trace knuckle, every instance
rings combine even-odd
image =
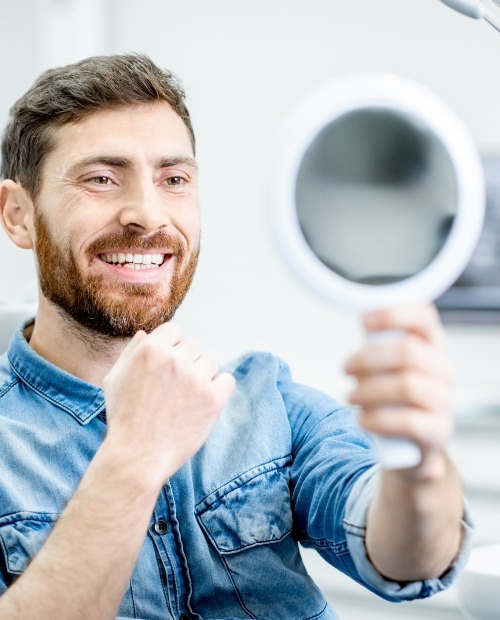
[[[159,350],[160,348],[154,339],[145,339],[138,348],[136,354],[138,362],[146,365],[154,363],[157,359],[159,355]]]

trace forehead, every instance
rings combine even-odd
[[[123,156],[131,158],[177,156],[194,157],[190,136],[187,128],[180,116],[165,102],[153,103],[100,110],[93,112],[80,121],[55,128],[52,135],[54,146],[46,158],[45,167],[57,162],[71,165],[76,159],[105,153]]]

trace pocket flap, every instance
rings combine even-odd
[[[40,549],[50,534],[60,514],[43,514],[23,512],[3,517],[0,521],[0,541],[2,545],[8,571],[13,574],[21,574]]]
[[[241,477],[241,484],[238,486],[238,479],[230,481],[227,486],[229,490],[220,489],[214,501],[207,507],[206,499],[202,504],[204,509],[197,514],[198,519],[207,535],[220,553],[232,553],[256,545],[278,541],[288,534],[292,528],[292,516],[290,503],[289,474],[288,467],[275,468],[252,477],[247,474]],[[261,471],[262,467],[255,469]]]

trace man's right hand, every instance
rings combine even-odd
[[[217,364],[201,354],[199,345],[183,339],[179,326],[164,324],[149,334],[140,331],[125,348],[104,381],[109,432],[89,465],[77,489],[47,540],[25,572],[0,598],[0,617],[15,620],[35,620],[76,618],[87,620],[115,618],[144,541],[159,492],[166,480],[202,446],[234,387],[234,378],[228,373],[218,373]],[[120,527],[110,526],[120,514]]]
[[[149,334],[138,332],[125,348],[104,381],[108,427],[107,444],[114,447],[144,472],[159,487],[201,448],[234,388],[234,378],[228,373],[219,373],[216,361],[202,355],[200,347],[192,341],[185,340],[178,324],[165,323]]]

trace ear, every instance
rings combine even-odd
[[[27,193],[20,184],[9,179],[2,182],[0,186],[0,217],[3,226],[8,235],[17,246],[23,249],[33,249],[34,245],[32,219],[33,221],[33,204]]]

